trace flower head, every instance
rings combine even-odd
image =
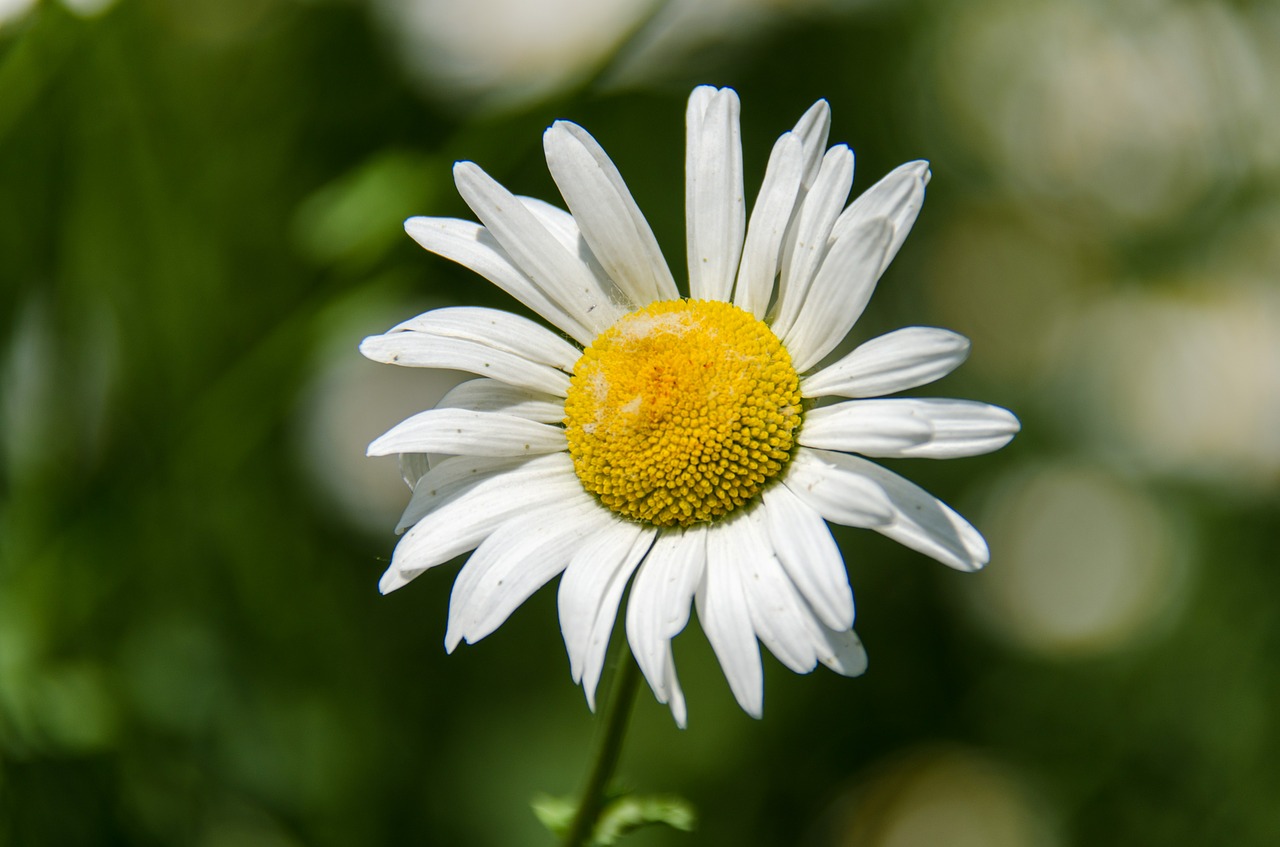
[[[671,640],[686,627],[693,604],[739,704],[754,717],[762,711],[763,678],[759,641],[795,672],[809,673],[819,662],[847,676],[866,668],[845,564],[825,522],[870,528],[959,570],[978,570],[989,558],[982,535],[949,507],[868,458],[973,456],[1000,448],[1019,430],[1016,418],[1003,408],[962,400],[881,398],[940,379],[964,361],[968,340],[947,330],[912,326],[869,340],[833,363],[818,367],[850,331],[918,214],[930,173],[926,162],[903,164],[848,206],[854,156],[843,144],[826,150],[829,108],[820,100],[774,146],[748,225],[744,204],[737,94],[704,85],[688,100],[686,169],[688,298],[682,298],[656,240],[615,166],[589,133],[572,123],[557,122],[544,134],[545,159],[569,210],[510,193],[469,161],[454,166],[457,188],[481,222],[412,217],[405,228],[423,247],[485,276],[560,331],[500,310],[466,307],[436,309],[363,341],[361,351],[374,361],[462,371],[478,375],[370,444],[370,455],[399,454],[414,491],[399,528],[407,529],[380,584],[384,594],[456,556],[474,550],[452,587],[446,649],[487,636],[534,592],[559,574],[559,617],[574,677],[592,705],[622,594],[631,585],[625,618],[629,646],[657,698],[685,725],[686,709],[672,659]]]

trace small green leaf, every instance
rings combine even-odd
[[[556,797],[545,794],[538,794],[531,801],[532,810],[541,823],[553,834],[559,837],[563,836],[567,833],[577,811],[578,805],[574,799],[565,797]]]
[[[611,847],[626,833],[648,824],[665,824],[677,830],[688,832],[696,828],[696,814],[691,804],[684,798],[672,795],[657,795],[645,796],[627,795],[612,801],[603,810],[595,831],[594,844],[600,847]]]

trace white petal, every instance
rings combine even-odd
[[[866,656],[858,637],[848,628],[834,630],[824,625],[774,562],[767,570],[769,577],[762,580],[755,591],[748,590],[753,619],[761,639],[782,662],[795,672],[808,673],[819,663],[845,676],[857,676],[866,670]]]
[[[863,222],[843,238],[835,242],[828,252],[799,311],[794,326],[781,336],[791,355],[797,371],[804,372],[813,367],[845,337],[865,308],[879,277],[883,256],[893,235],[892,225],[882,217]]]
[[[510,472],[495,475],[457,494],[423,517],[401,538],[394,551],[391,563],[380,584],[381,593],[389,593],[427,570],[475,548],[481,541],[512,516],[528,509],[530,503],[544,503],[573,498],[584,493],[567,452],[534,457]]]
[[[582,354],[580,349],[544,327],[526,318],[502,310],[478,307],[447,307],[433,310],[417,316],[392,328],[388,334],[400,331],[415,331],[439,337],[463,339],[522,356],[531,361],[552,366],[570,373]]]
[[[674,280],[651,229],[614,164],[592,136],[576,124],[559,120],[544,135],[544,148],[549,169],[592,251],[608,275],[622,290],[636,307],[658,300],[675,299],[678,295]]]
[[[888,524],[893,519],[893,511],[886,502],[881,488],[870,480],[844,470],[844,454],[831,454],[802,447],[796,451],[782,478],[782,483],[804,502],[830,522],[856,527],[876,527]],[[841,457],[838,461],[830,457]]]
[[[735,91],[725,88],[708,95],[700,88],[691,96],[687,113],[686,202],[687,241],[690,294],[693,299],[729,300],[743,244],[745,212],[739,115],[740,105]]]
[[[687,725],[687,713],[686,702],[676,674],[673,655],[669,640],[666,645],[663,669],[665,676],[665,687],[669,692],[669,703],[675,722],[679,728],[684,729]]]
[[[621,596],[632,573],[648,551],[657,529],[616,518],[580,547],[571,560],[561,580],[558,593],[559,618],[574,681],[582,683],[590,709],[595,710],[595,695]]]
[[[796,204],[804,169],[803,144],[799,134],[788,132],[781,136],[773,148],[761,187],[752,210],[734,293],[734,304],[760,319],[764,318],[771,300],[774,283],[778,273],[782,244]]]
[[[367,455],[374,456],[401,453],[441,453],[486,456],[515,456],[564,451],[567,446],[562,428],[507,414],[444,408],[425,411],[413,416],[394,427],[369,445]]]
[[[614,516],[582,491],[576,498],[528,510],[504,523],[481,543],[463,568],[453,586],[445,644],[448,652],[452,652],[462,639],[474,643],[496,630],[521,603],[565,568],[571,558],[584,542],[610,522]]]
[[[854,156],[846,145],[838,145],[827,152],[823,159],[817,177],[800,204],[793,221],[782,254],[776,319],[772,323],[775,333],[783,337],[796,322],[802,312],[819,269],[828,253],[828,243],[832,228],[848,197],[853,182]]]
[[[764,491],[762,504],[772,545],[791,579],[824,624],[834,630],[848,629],[854,621],[854,598],[842,556],[822,516],[784,485],[774,485]]]
[[[668,703],[673,694],[667,683],[674,678],[674,670],[664,667],[671,639],[687,626],[693,596],[701,580],[706,558],[706,528],[699,526],[684,531],[668,530],[659,534],[633,581],[628,601],[626,623],[628,638],[633,654],[659,702]]]
[[[743,585],[755,631],[758,637],[783,664],[797,673],[808,673],[820,662],[840,673],[855,675],[865,669],[865,655],[848,625],[833,628],[826,625],[802,595],[797,586],[770,547],[769,517],[762,509],[756,509],[747,513],[741,526],[739,552],[742,557]]]
[[[514,263],[489,232],[481,225],[471,221],[444,218],[414,217],[405,221],[405,231],[425,249],[464,266],[490,281],[551,323],[583,344],[588,344],[598,333],[589,329],[568,310],[539,288]]]
[[[861,477],[858,488],[869,485],[878,490],[881,501],[891,512],[891,519],[886,523],[874,524],[871,528],[904,545],[959,570],[971,571],[979,569],[989,561],[989,550],[981,534],[951,508],[916,485],[878,465],[861,458],[842,453],[801,448],[791,465],[804,454],[812,458],[806,459],[826,466],[829,486],[849,486]],[[808,500],[829,521],[863,527],[869,524],[847,522],[815,500]],[[807,500],[805,495],[791,485],[788,473],[787,485]]]
[[[554,396],[510,385],[490,379],[479,378],[466,381],[456,386],[445,394],[437,404],[436,408],[455,408],[483,412],[498,412],[516,416],[543,423],[560,423],[564,417],[564,401]]]
[[[688,127],[696,119],[697,124],[700,128],[703,116],[708,107],[720,90],[713,85],[698,85],[691,93],[687,105],[687,112],[686,117]]]
[[[858,453],[869,456],[897,455],[910,448],[928,443],[931,433],[929,422],[903,408],[903,414],[896,413],[893,407],[884,407],[879,400],[853,400],[842,403],[813,409],[805,415],[804,430],[799,437],[799,442],[808,447]]]
[[[801,187],[806,190],[813,184],[817,177],[828,140],[831,118],[830,106],[826,100],[818,100],[807,110],[797,123],[793,131],[803,139],[805,171]]]
[[[894,226],[894,235],[886,252],[880,270],[881,274],[896,255],[917,217],[923,202],[926,186],[931,178],[927,161],[915,161],[901,165],[865,192],[841,214],[831,233],[832,240],[843,238],[865,221],[878,217],[888,218]]]
[[[396,528],[397,534],[417,523],[435,508],[460,496],[467,491],[494,476],[512,471],[531,460],[527,457],[452,456],[444,459],[422,475],[415,486],[410,500]]]
[[[460,194],[516,265],[549,297],[584,326],[596,333],[603,331],[622,313],[581,258],[567,250],[522,202],[471,162],[458,162],[454,168],[455,183]]]
[[[564,372],[550,366],[531,361],[523,356],[477,341],[437,336],[414,331],[396,331],[365,338],[360,345],[360,352],[368,358],[379,362],[404,366],[460,370],[561,397],[566,396],[570,380]]]
[[[707,530],[707,564],[696,597],[699,619],[725,674],[737,702],[751,716],[760,718],[763,706],[763,668],[749,609],[742,583],[741,564],[750,551],[742,547],[743,536],[734,529],[741,517],[715,523]]]
[[[867,341],[833,364],[801,379],[801,391],[806,398],[833,395],[856,398],[873,397],[894,393],[930,383],[950,373],[967,358],[970,347],[968,338],[948,330],[926,327],[909,327],[894,331]]]
[[[737,550],[744,555],[738,566],[742,569],[742,582],[753,628],[759,639],[783,664],[796,673],[809,673],[818,664],[814,644],[819,631],[817,623],[774,554],[763,522],[764,517],[757,509],[747,513],[734,529],[742,538]]]
[[[668,531],[663,537],[671,536],[671,547],[655,548],[650,557],[666,559],[661,569],[655,568],[654,579],[658,581],[658,625],[661,636],[671,639],[684,630],[690,618],[692,607],[691,601],[701,583],[706,564],[707,526],[700,525],[686,529],[679,533]]]
[[[401,453],[397,460],[402,477],[411,490],[415,489],[422,476],[429,472],[431,465],[426,454]]]
[[[912,458],[954,458],[979,455],[997,450],[1009,442],[1021,426],[1013,414],[1000,407],[973,401],[942,399],[895,398],[889,399],[854,400],[811,410],[806,416],[798,441],[804,446],[859,453],[866,456]]]
[[[858,676],[865,672],[868,664],[865,650],[858,636],[850,629],[835,631],[826,628],[823,634],[824,644],[818,645],[818,658],[820,662],[837,673],[849,677]]]
[[[539,198],[517,195],[518,200],[532,213],[537,221],[554,237],[569,254],[577,258],[588,270],[590,275],[609,299],[615,313],[618,317],[633,308],[624,292],[612,281],[591,250],[574,216],[564,209]]]

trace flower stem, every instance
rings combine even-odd
[[[620,651],[621,655],[600,733],[594,761],[574,819],[564,843],[564,847],[588,847],[605,800],[605,790],[619,760],[622,744],[639,681],[638,667],[625,643]]]

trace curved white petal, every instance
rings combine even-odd
[[[561,580],[558,592],[559,618],[574,681],[582,683],[589,707],[595,711],[595,695],[621,596],[633,572],[650,548],[658,529],[615,518],[583,544],[570,561]]]
[[[424,217],[410,217],[404,224],[406,232],[425,249],[464,266],[488,280],[582,344],[587,344],[598,334],[587,327],[567,309],[541,289],[515,264],[490,233],[480,224],[459,219]]]
[[[884,218],[876,218],[862,223],[846,236],[833,244],[827,253],[792,326],[780,336],[790,352],[797,371],[804,372],[812,368],[848,334],[869,300],[879,276],[883,257],[893,235],[892,225]]]
[[[580,126],[566,121],[557,121],[544,133],[544,150],[550,172],[592,251],[608,275],[628,297],[634,308],[659,300],[675,299],[678,295],[676,285],[652,231],[616,167],[595,139]]]
[[[806,191],[816,180],[827,144],[831,120],[830,104],[824,99],[819,99],[801,117],[793,130],[803,141],[805,169],[801,187]]]
[[[375,361],[403,366],[460,370],[561,397],[565,397],[571,380],[563,371],[528,359],[523,356],[477,341],[439,336],[408,330],[367,337],[361,343],[359,349],[364,356]]]
[[[687,113],[686,171],[686,222],[690,298],[726,301],[730,298],[742,248],[745,228],[745,211],[739,114],[740,106],[736,92],[727,88],[709,92],[700,86],[690,98]]]
[[[776,317],[772,323],[775,333],[783,337],[796,322],[810,299],[815,278],[828,253],[828,243],[832,228],[848,197],[853,181],[854,155],[846,145],[837,145],[829,150],[823,158],[817,177],[799,205],[782,253]]]
[[[867,665],[865,652],[858,637],[848,628],[833,630],[820,620],[774,560],[769,560],[747,580],[749,604],[759,637],[782,663],[796,673],[809,673],[819,663],[845,676],[855,676],[864,672]]]
[[[583,259],[566,248],[521,201],[472,162],[458,162],[454,168],[455,184],[463,198],[517,266],[549,297],[584,326],[598,334],[623,314]]]
[[[960,334],[948,330],[928,327],[906,327],[872,339],[862,344],[831,365],[801,379],[801,390],[804,397],[816,397],[832,395],[855,398],[876,397],[931,383],[951,372],[967,358],[970,348],[969,340]]]
[[[592,251],[581,231],[578,222],[571,213],[552,203],[533,197],[520,195],[516,197],[534,217],[561,245],[569,254],[579,260],[588,270],[591,277],[596,280],[600,289],[609,299],[615,313],[618,317],[633,307],[626,294],[612,281]]]
[[[659,534],[634,579],[627,604],[626,625],[629,644],[638,664],[660,703],[672,703],[673,712],[678,689],[673,667],[668,667],[671,639],[685,628],[689,619],[692,600],[705,568],[706,554],[706,526],[697,526],[686,530],[667,530]]]
[[[488,456],[515,456],[562,451],[568,447],[563,429],[512,415],[493,412],[481,412],[462,409],[441,408],[425,411],[406,419],[370,444],[367,451],[370,456],[404,453],[437,453]]]
[[[515,470],[531,460],[525,456],[506,456],[500,457],[463,455],[447,457],[428,470],[417,480],[410,500],[396,528],[397,534],[417,523],[437,507],[458,497],[467,491],[496,475]]]
[[[565,568],[573,555],[589,538],[613,520],[612,514],[584,492],[566,501],[536,507],[506,521],[484,540],[472,555],[454,583],[450,601],[449,618],[445,642],[447,651],[452,652],[462,639],[474,643],[496,630],[521,603]]]
[[[552,395],[534,391],[485,378],[464,381],[445,394],[437,404],[436,408],[454,408],[482,412],[497,412],[516,416],[543,423],[560,423],[564,417],[564,401]]]
[[[806,416],[798,443],[810,447],[859,453],[866,456],[909,458],[954,458],[984,454],[1002,448],[1020,428],[1017,418],[1005,408],[974,401],[942,399],[894,398],[884,399],[853,400],[811,410]]]
[[[819,629],[816,621],[778,560],[770,544],[764,516],[756,509],[746,513],[735,529],[741,537],[738,549],[746,555],[739,563],[742,573],[742,582],[753,628],[760,641],[787,667],[797,673],[809,673],[817,664],[815,642]]]
[[[462,306],[435,309],[419,315],[392,328],[387,334],[403,331],[415,331],[439,337],[463,339],[522,356],[531,361],[552,366],[570,373],[582,354],[580,349],[544,327],[528,319],[506,311],[488,308]]]
[[[432,468],[427,454],[401,453],[398,458],[399,469],[402,477],[411,490],[415,490],[419,480]]]
[[[380,583],[380,591],[385,594],[400,587],[427,570],[475,548],[485,538],[512,516],[528,509],[530,503],[544,503],[573,498],[583,493],[568,453],[556,453],[536,457],[506,473],[494,475],[439,504],[412,527],[396,545],[390,565]]]
[[[764,319],[770,303],[775,279],[778,273],[783,241],[797,201],[805,166],[802,137],[791,131],[781,136],[772,150],[763,181],[752,210],[734,292],[734,304],[759,319]]]
[[[929,422],[903,409],[904,414],[895,414],[894,408],[874,405],[883,401],[873,400],[852,400],[833,405],[812,409],[805,415],[804,430],[798,437],[798,442],[807,447],[857,453],[868,456],[899,455],[905,450],[928,443],[932,433]]]
[[[675,669],[673,653],[669,640],[665,648],[665,656],[663,662],[663,671],[665,675],[665,687],[669,694],[669,705],[675,722],[680,729],[687,728],[687,711],[685,697],[679,684]]]
[[[834,630],[845,630],[852,626],[855,614],[854,599],[842,555],[820,513],[803,501],[785,485],[775,485],[764,490],[762,506],[771,543],[792,581],[824,624]]]
[[[865,653],[848,623],[833,627],[826,624],[803,595],[788,569],[780,561],[770,543],[774,537],[767,510],[757,509],[747,514],[750,523],[754,524],[754,533],[743,533],[743,540],[755,553],[745,558],[743,583],[754,628],[758,637],[783,664],[797,673],[809,673],[819,662],[844,675],[857,675],[866,668]],[[847,579],[843,579],[843,565],[837,561],[844,590],[848,591]],[[831,536],[824,526],[820,528],[829,541]]]
[[[839,630],[823,629],[823,643],[818,645],[818,658],[821,663],[835,672],[848,677],[858,676],[866,671],[868,664],[866,652],[859,638],[851,629]]]
[[[930,177],[929,163],[925,161],[914,161],[899,166],[861,195],[843,212],[830,233],[833,240],[845,237],[865,221],[880,217],[888,218],[893,224],[894,235],[882,261],[879,273],[883,273],[898,251],[919,214]]]
[[[763,668],[742,578],[741,566],[751,553],[738,526],[742,519],[742,515],[711,525],[707,531],[707,563],[696,596],[699,619],[725,674],[732,692],[740,707],[750,715],[759,718],[763,707]]]
[[[795,453],[782,478],[782,483],[801,500],[831,522],[855,527],[874,527],[886,525],[893,520],[893,511],[886,502],[880,486],[857,474],[843,471],[838,461],[833,461],[830,456],[848,458],[841,454],[831,454],[802,447]]]
[[[971,571],[981,569],[989,559],[989,550],[981,534],[954,510],[913,483],[870,461],[843,453],[801,448],[796,458],[807,454],[806,464],[815,462],[825,466],[829,486],[836,488],[856,484],[860,491],[869,485],[879,492],[878,497],[891,514],[889,522],[869,525],[873,529],[898,542],[958,570]],[[829,511],[817,502],[809,501],[830,521],[855,526],[868,526],[868,524],[847,522],[835,509]]]

